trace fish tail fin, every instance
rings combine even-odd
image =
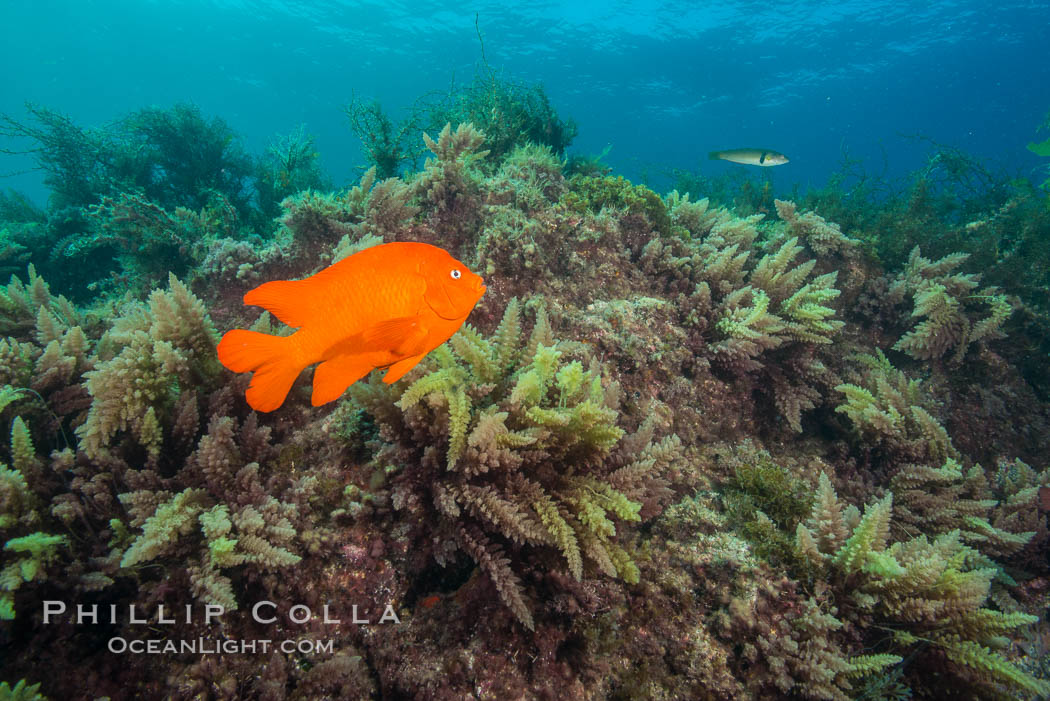
[[[219,361],[233,372],[254,372],[251,383],[246,393],[246,399],[252,408],[261,412],[270,412],[281,406],[295,381],[305,366],[297,363],[295,355],[289,347],[290,338],[270,335],[247,330],[237,329],[225,333],[217,348]]]
[[[719,160],[720,158],[720,152],[716,151],[711,151],[708,155],[709,160]]]

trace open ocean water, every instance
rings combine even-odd
[[[25,100],[51,107],[86,125],[98,125],[145,106],[190,101],[228,122],[253,152],[263,149],[270,138],[304,124],[315,137],[325,166],[339,183],[351,180],[364,162],[341,109],[354,95],[377,100],[396,114],[424,94],[470,80],[483,58],[509,80],[542,83],[556,108],[579,123],[581,132],[570,151],[596,154],[611,146],[605,162],[634,180],[644,172],[655,182],[670,168],[704,169],[707,151],[743,146],[769,147],[792,155],[792,169],[777,179],[818,187],[838,168],[844,151],[880,172],[885,162],[894,175],[916,168],[926,154],[918,136],[957,147],[1024,175],[1039,161],[1023,149],[1046,113],[1050,66],[1042,57],[1050,40],[1050,8],[1042,2],[938,2],[934,3],[863,2],[685,3],[593,2],[478,3],[460,8],[425,2],[4,2],[2,19],[0,112],[17,115]],[[27,175],[4,182],[43,201],[47,194]]]

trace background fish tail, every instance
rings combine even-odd
[[[293,383],[305,367],[297,362],[291,345],[291,338],[274,336],[252,331],[238,329],[225,333],[218,347],[218,356],[223,365],[234,372],[255,372],[245,396],[248,402],[255,410],[265,412],[273,411],[282,404]]]

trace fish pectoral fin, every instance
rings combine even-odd
[[[400,379],[417,365],[426,354],[426,352],[405,358],[397,362],[390,366],[383,378],[383,382],[390,385]]]
[[[346,390],[350,386],[373,370],[375,366],[362,355],[339,355],[318,365],[314,372],[311,402],[313,406],[318,406],[338,399]]]
[[[428,329],[423,325],[420,316],[392,318],[378,323],[362,331],[359,337],[359,343],[355,345],[355,351],[360,352],[386,351],[400,357],[415,355],[424,350],[424,344],[428,334]]]

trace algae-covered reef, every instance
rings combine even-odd
[[[48,170],[61,196],[44,212],[8,193],[3,201],[4,256],[14,277],[0,291],[0,660],[0,677],[18,694],[65,698],[560,698],[1037,698],[1048,694],[1047,640],[1050,407],[1032,379],[1046,375],[1047,358],[1021,364],[1042,318],[1032,300],[987,283],[969,258],[919,241],[897,262],[881,260],[857,232],[783,199],[747,217],[713,205],[699,192],[665,194],[604,173],[566,175],[559,155],[533,142],[494,151],[479,127],[461,122],[418,137],[428,155],[421,170],[383,179],[372,168],[350,189],[325,189],[302,131],[279,142],[257,174],[254,202],[226,181],[162,179],[163,169],[113,170],[121,159],[67,184],[76,160]],[[253,413],[243,400],[248,378],[227,373],[215,358],[219,331],[238,326],[282,334],[280,323],[240,303],[244,292],[267,280],[302,277],[369,245],[420,240],[443,247],[484,277],[489,290],[463,329],[399,382],[361,381],[334,405],[310,407],[308,372],[274,413]],[[140,114],[121,128],[158,150],[143,163],[162,162],[172,129],[207,135],[223,126],[188,109]],[[46,143],[76,127],[39,108],[23,133]],[[79,146],[117,154],[120,145],[87,133]],[[104,269],[75,268],[76,255],[106,259]],[[218,149],[200,167],[202,174],[233,155]]]

